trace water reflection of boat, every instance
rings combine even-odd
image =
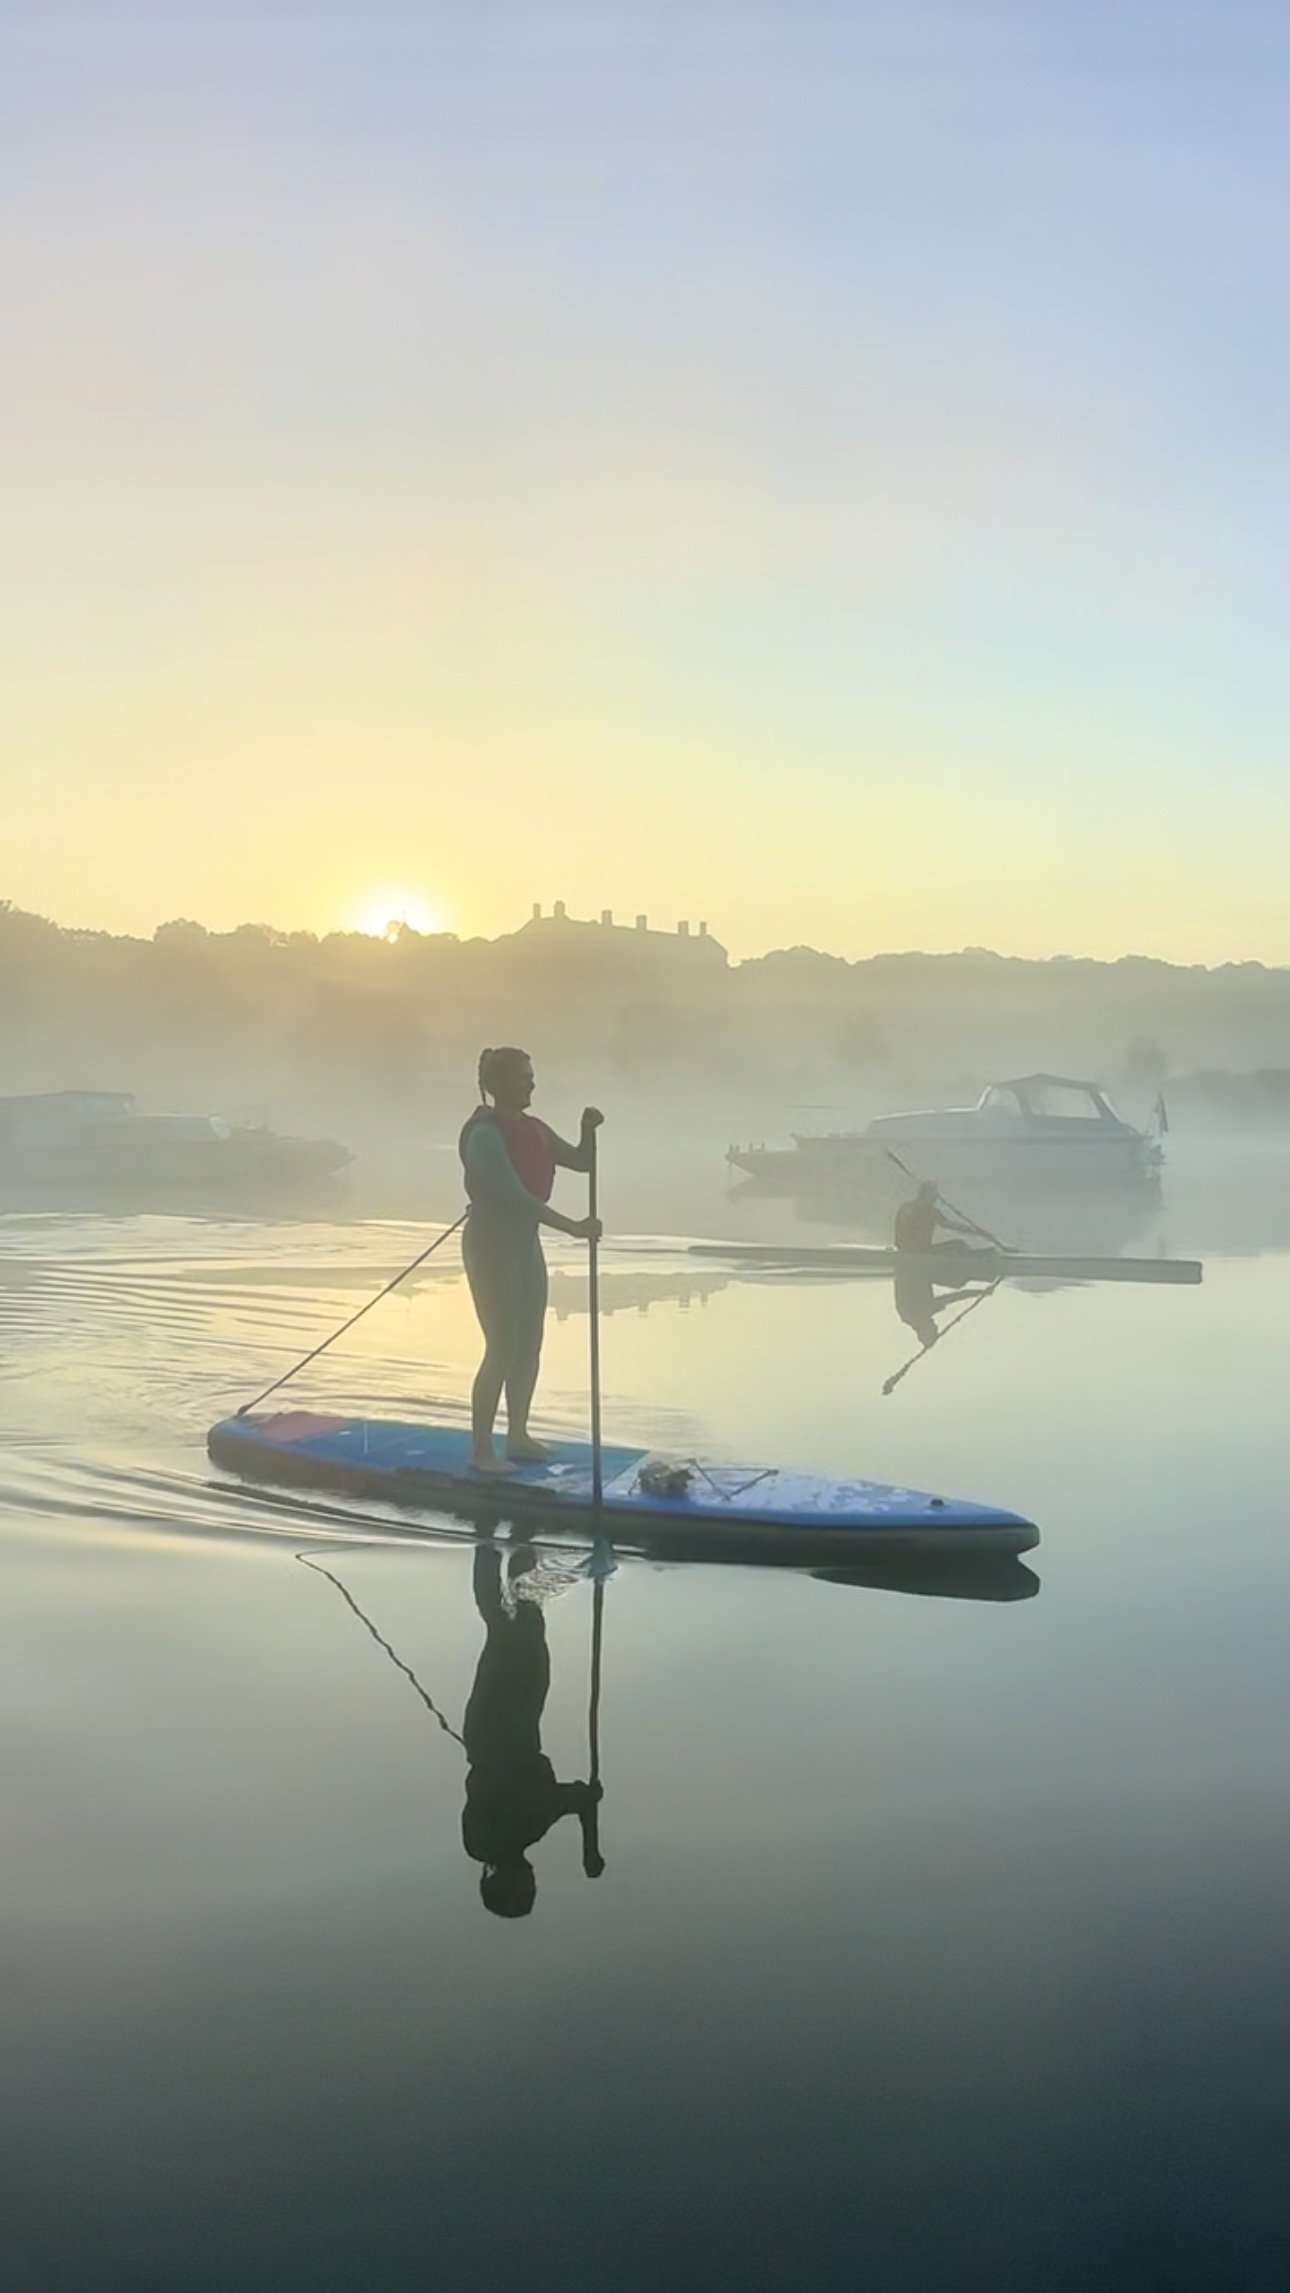
[[[892,1183],[891,1151],[910,1161],[919,1176],[933,1176],[947,1184],[1028,1183],[1097,1188],[1109,1181],[1150,1178],[1160,1170],[1162,1152],[1158,1132],[1141,1130],[1123,1120],[1097,1082],[1039,1073],[990,1084],[974,1106],[895,1113],[874,1118],[861,1131],[795,1136],[791,1150],[730,1146],[727,1162],[768,1188],[793,1193],[837,1191],[846,1185]]]
[[[105,1202],[157,1203],[273,1198],[327,1186],[354,1159],[348,1149],[334,1140],[287,1137],[263,1125],[231,1124],[219,1116],[138,1112],[132,1094],[75,1090],[0,1098],[0,1195],[7,1204],[49,1200],[97,1208]]]
[[[1157,1228],[1163,1208],[1160,1181],[1154,1176],[1108,1179],[1098,1188],[1046,1184],[1036,1175],[1024,1184],[997,1175],[958,1189],[946,1181],[957,1198],[969,1201],[974,1217],[1014,1249],[1041,1255],[1116,1257]],[[867,1179],[802,1190],[777,1183],[770,1187],[750,1178],[733,1190],[731,1200],[752,1210],[765,1201],[788,1202],[793,1224],[838,1238],[870,1238],[890,1247],[894,1211],[910,1184],[892,1164]]]
[[[991,1603],[1006,1603],[1035,1598],[1041,1589],[1041,1580],[1020,1558],[1006,1556],[970,1563],[948,1559],[912,1565],[908,1562],[872,1562],[866,1566],[813,1570],[815,1580],[837,1586],[851,1585],[870,1590],[887,1590],[910,1596],[953,1599]]]

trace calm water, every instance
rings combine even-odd
[[[915,1350],[886,1285],[733,1278],[662,1240],[618,1245],[606,1261],[606,1430],[660,1446],[864,1471],[1006,1503],[1042,1525],[1032,1562],[944,1597],[760,1571],[623,1563],[604,1594],[599,1877],[585,1877],[576,1811],[534,1845],[531,1916],[493,1917],[462,1836],[468,1766],[458,1737],[484,1643],[471,1539],[446,1524],[245,1493],[206,1466],[203,1435],[424,1245],[424,1230],[380,1221],[327,1226],[68,1216],[0,1220],[3,1740],[5,1763],[4,2283],[53,2289],[769,2286],[1283,2292],[1290,2278],[1287,1894],[1286,1256],[1209,1257],[1203,1287],[1000,1289],[884,1398],[880,1388]],[[300,1400],[463,1415],[475,1334],[456,1266],[436,1261],[300,1382]],[[515,1612],[550,1651],[542,1743],[560,1784],[587,1778],[592,1591],[569,1565]],[[542,1411],[554,1429],[585,1428],[586,1288],[574,1253],[557,1259]],[[713,1232],[724,1212],[696,1200],[689,1231]]]

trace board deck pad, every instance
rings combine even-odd
[[[637,1447],[604,1447],[602,1514],[615,1531],[633,1541],[686,1541],[714,1551],[759,1547],[790,1557],[798,1550],[831,1551],[901,1545],[941,1550],[1025,1551],[1039,1542],[1034,1525],[1004,1509],[858,1478],[839,1479],[761,1465],[685,1460],[691,1476],[683,1495],[655,1496],[640,1487],[640,1470],[654,1453]],[[441,1505],[470,1514],[541,1516],[591,1532],[596,1522],[591,1446],[580,1442],[553,1445],[550,1455],[501,1479],[480,1475],[471,1468],[471,1436],[465,1427],[327,1415],[297,1409],[228,1419],[212,1428],[207,1443],[213,1461],[253,1477],[330,1488],[341,1487],[401,1503]]]

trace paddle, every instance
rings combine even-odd
[[[994,1247],[1006,1254],[1011,1254],[1011,1246],[1004,1243],[992,1231],[973,1219],[946,1196],[937,1187],[937,1200],[971,1231],[977,1233]],[[923,1183],[893,1150],[887,1147],[886,1152],[889,1158],[913,1184],[919,1185]]]
[[[589,1807],[583,1825],[583,1868],[589,1878],[602,1874],[605,1864],[599,1848],[600,1759],[599,1726],[605,1580],[613,1565],[612,1550],[604,1531],[601,1509],[603,1502],[603,1475],[599,1306],[599,1245],[595,1222],[589,1238],[589,1362],[594,1520],[594,1539],[591,1565],[594,1575],[593,1614],[588,1725],[589,1753]],[[594,1223],[599,1217],[598,1165],[598,1129],[593,1127],[589,1137],[589,1215]]]
[[[589,1133],[589,1215],[593,1223],[588,1243],[589,1313],[589,1360],[593,1493],[593,1502],[598,1509],[603,1499],[599,1306],[599,1244],[595,1223],[598,1219],[598,1131],[594,1126]],[[600,1535],[600,1522],[597,1516],[596,1535]]]

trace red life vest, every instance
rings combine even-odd
[[[528,1192],[544,1203],[550,1200],[557,1169],[554,1134],[542,1120],[527,1114],[507,1114],[491,1106],[481,1106],[469,1118],[461,1133],[460,1146],[463,1162],[470,1132],[478,1122],[493,1122],[501,1132],[516,1176]]]

